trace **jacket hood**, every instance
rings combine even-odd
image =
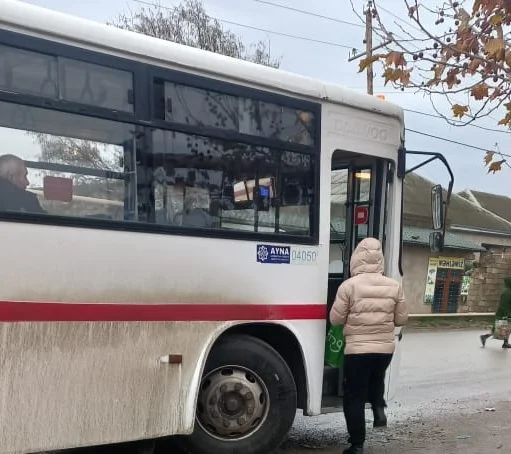
[[[383,274],[384,270],[384,259],[381,244],[379,240],[370,237],[362,240],[358,245],[353,253],[350,262],[350,268],[351,276],[355,276],[359,274],[372,273]]]

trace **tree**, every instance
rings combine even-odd
[[[164,7],[157,5],[142,8],[136,13],[129,12],[120,14],[117,20],[112,22],[111,25],[166,40],[237,58],[251,61],[260,64],[273,67],[280,67],[280,60],[272,58],[268,50],[268,46],[263,40],[249,46],[252,52],[248,52],[241,38],[228,30],[224,30],[219,21],[209,16],[200,0],[185,0],[184,3],[171,7]]]
[[[371,11],[376,24],[375,31],[380,38],[391,43],[381,52],[360,61],[359,72],[365,71],[370,64],[378,62],[382,63],[385,86],[389,83],[399,89],[412,88],[429,95],[436,112],[453,126],[464,126],[495,112],[501,116],[497,124],[511,129],[511,38],[511,0],[473,0],[466,2],[444,0],[436,7],[430,6],[430,2],[414,0],[403,0],[408,16],[408,21],[396,21],[391,25],[383,20],[378,7],[378,1],[373,2]],[[496,149],[487,152],[484,160],[489,172],[499,172],[504,164],[509,165],[503,155]],[[450,114],[443,113],[438,107],[438,94],[450,104]]]

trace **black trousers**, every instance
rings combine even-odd
[[[366,432],[365,415],[365,403],[369,402],[374,408],[387,406],[384,397],[385,386],[384,382],[386,370],[390,364],[393,354],[354,354],[352,355],[346,355],[344,359],[344,397],[343,401],[344,413],[350,438],[349,443],[357,445],[362,445],[365,441]]]

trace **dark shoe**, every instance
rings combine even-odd
[[[364,452],[363,446],[359,445],[351,445],[351,446],[343,451],[343,454],[363,454]]]
[[[481,335],[480,338],[481,342],[483,347],[485,347],[486,341],[490,336],[491,335]]]
[[[502,348],[511,348],[511,344],[507,343],[509,342],[504,342],[504,345],[503,343]]]
[[[384,408],[379,407],[373,409],[373,413],[374,417],[373,427],[386,427],[387,425],[387,418],[385,414]]]

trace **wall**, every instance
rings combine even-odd
[[[409,312],[410,314],[430,313],[430,306],[423,304],[423,300],[425,288],[428,263],[430,252],[427,247],[421,246],[404,245],[403,252],[403,287]]]
[[[431,313],[431,304],[424,304],[424,297],[426,286],[426,280],[429,261],[429,257],[435,257],[439,256],[446,257],[455,257],[469,259],[474,259],[473,253],[469,251],[452,250],[446,249],[440,254],[431,254],[429,248],[425,246],[411,245],[404,245],[403,254],[403,269],[404,273],[403,280],[403,286],[408,307],[409,314],[424,314]],[[460,302],[459,311],[465,311],[460,297]]]
[[[504,285],[503,279],[506,277],[511,277],[511,253],[481,253],[478,266],[473,270],[472,281],[467,299],[467,312],[495,312],[499,301],[500,295]]]

